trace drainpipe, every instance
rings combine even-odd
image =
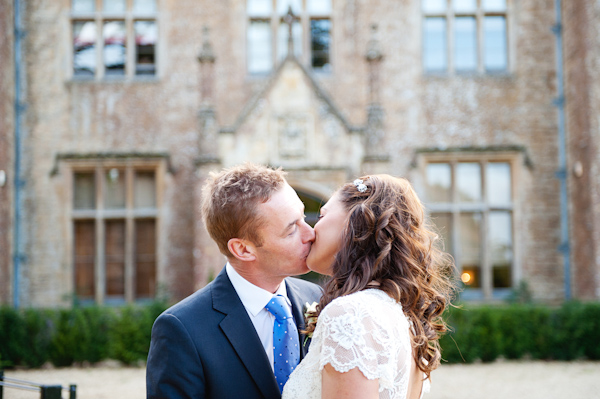
[[[564,294],[565,300],[571,300],[571,282],[570,259],[569,227],[568,208],[567,170],[566,153],[566,137],[564,83],[563,58],[562,24],[561,11],[561,0],[555,0],[555,5],[556,23],[552,30],[556,36],[557,88],[557,97],[555,100],[555,104],[558,110],[558,144],[559,168],[556,175],[560,182],[560,237],[561,241],[558,250],[563,255],[564,273]]]
[[[25,31],[22,27],[21,14],[21,4],[19,0],[14,0],[14,56],[15,78],[15,98],[14,102],[15,112],[15,141],[14,192],[14,224],[13,257],[14,272],[13,279],[13,304],[15,308],[19,308],[20,304],[20,286],[21,262],[24,258],[22,250],[22,190],[24,182],[21,178],[22,136],[22,121],[25,110],[25,105],[23,101],[22,88],[23,69],[22,50],[22,40],[25,35]]]

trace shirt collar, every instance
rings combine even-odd
[[[233,286],[247,311],[255,316],[264,308],[274,295],[279,295],[283,296],[291,309],[291,303],[288,298],[285,281],[281,283],[277,291],[273,294],[251,283],[245,279],[227,262],[226,267],[227,274]]]

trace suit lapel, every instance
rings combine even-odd
[[[308,350],[309,344],[305,345],[305,340],[306,336],[300,332],[306,328],[304,314],[304,303],[302,302],[300,290],[294,285],[289,282],[289,279],[285,279],[286,287],[288,297],[292,305],[292,311],[299,333],[299,341],[301,348],[301,359],[303,359],[306,354]]]
[[[243,305],[223,268],[222,271],[213,283],[212,293],[214,309],[226,315],[220,324],[220,328],[226,336],[247,370],[254,380],[264,396],[268,398],[276,398],[281,396],[266,354],[256,331]]]

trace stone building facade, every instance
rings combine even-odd
[[[11,304],[14,289],[20,306],[66,306],[75,301],[112,304],[142,300],[164,293],[176,301],[211,281],[225,261],[206,233],[199,215],[200,188],[208,172],[248,161],[283,167],[303,199],[319,204],[341,184],[363,174],[388,173],[411,179],[456,261],[467,301],[500,301],[525,282],[539,301],[560,302],[566,295],[560,231],[559,137],[557,57],[554,0],[404,0],[400,1],[368,0],[261,0],[195,1],[187,0],[56,0],[22,2],[25,31],[23,70],[27,78],[22,167],[23,207],[19,222],[23,255],[16,285],[12,257],[0,251],[1,301]],[[600,127],[596,121],[599,47],[596,24],[600,15],[596,1],[584,0],[585,7],[563,4],[564,71],[570,217],[571,296],[590,300],[600,298],[600,186],[598,182]],[[0,168],[13,173],[12,104],[11,65],[2,62]],[[0,188],[0,250],[11,246],[14,239],[12,194],[14,182]],[[12,56],[11,21],[2,12],[0,54]]]

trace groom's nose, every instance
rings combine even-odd
[[[304,221],[303,221],[301,226],[302,230],[302,237],[303,243],[310,243],[314,242],[315,238],[315,234],[313,228]]]

